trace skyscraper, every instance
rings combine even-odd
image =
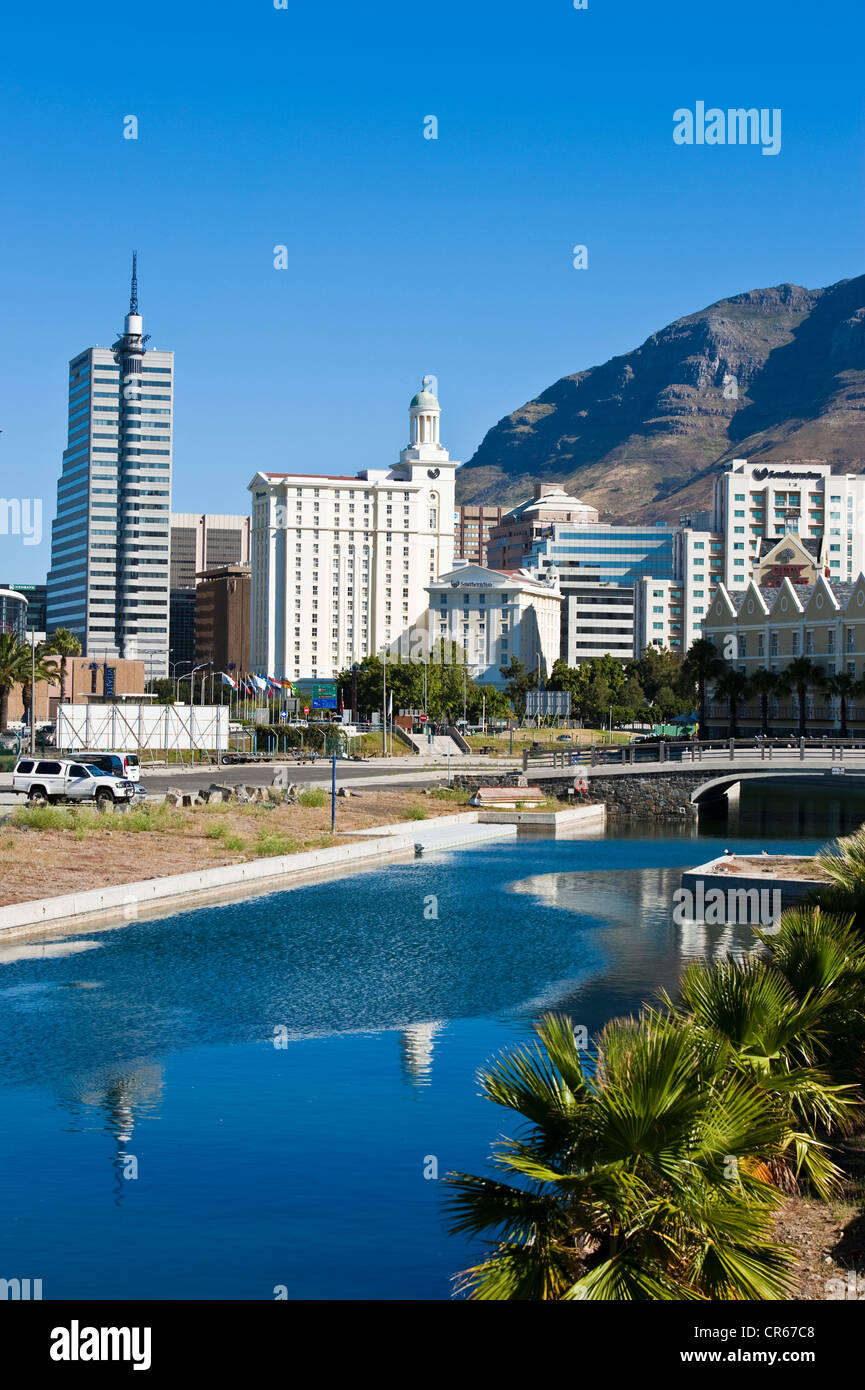
[[[173,352],[148,349],[138,305],[137,258],[133,252],[131,295],[123,332],[110,348],[91,347],[70,361],[68,438],[57,495],[57,517],[53,524],[51,569],[48,577],[47,628],[69,627],[79,635],[86,655],[144,660],[148,678],[167,674],[169,635],[169,568],[172,450]]]

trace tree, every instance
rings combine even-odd
[[[829,695],[840,700],[840,737],[845,739],[848,735],[848,702],[865,693],[865,682],[843,672],[823,678],[822,689]]]
[[[700,732],[701,737],[705,737],[706,725],[706,695],[707,683],[719,677],[724,669],[724,663],[719,652],[711,640],[704,638],[697,638],[691,646],[682,665],[683,674],[697,686]]]
[[[485,1069],[480,1076],[483,1094],[528,1122],[519,1137],[497,1145],[494,1166],[516,1181],[460,1174],[450,1176],[452,1229],[475,1236],[494,1233],[493,1253],[462,1275],[462,1286],[474,1299],[577,1300],[784,1299],[790,1291],[789,1255],[771,1241],[771,1217],[783,1194],[762,1178],[760,1162],[778,1154],[786,1130],[751,1075],[728,1076],[728,1045],[661,1016],[608,1023],[591,1054],[581,1046],[569,1019],[547,1015],[536,1028],[540,1044],[524,1046]]]
[[[722,673],[715,683],[715,698],[728,702],[729,710],[729,736],[735,739],[738,735],[737,723],[739,706],[750,695],[750,683],[748,677],[737,669],[729,666]]]
[[[157,678],[151,682],[150,688],[152,693],[156,695],[157,701],[160,705],[173,705],[175,694],[174,682],[168,678]]]
[[[59,674],[60,688],[60,703],[65,704],[67,663],[68,658],[81,655],[82,649],[80,640],[76,633],[66,628],[58,628],[50,636],[45,645],[45,653],[59,655],[60,659],[60,670]]]
[[[648,701],[655,701],[659,690],[666,687],[674,689],[680,694],[686,694],[680,689],[683,665],[681,656],[668,649],[648,645],[638,660],[628,664],[627,674],[637,677]]]
[[[823,1137],[851,1128],[856,1108],[854,1087],[834,1084],[829,1074],[817,1065],[820,1056],[825,1001],[811,994],[800,1000],[788,979],[769,961],[750,959],[705,964],[694,962],[685,969],[679,991],[687,1018],[699,1038],[713,1042],[721,1038],[731,1045],[727,1065],[729,1078],[746,1077],[762,1090],[784,1128],[779,1157],[787,1167],[787,1188],[802,1172],[825,1200],[837,1194],[840,1171],[826,1155]]]
[[[505,689],[508,699],[512,702],[520,722],[525,718],[527,692],[538,688],[537,670],[531,671],[515,656],[507,666],[500,667],[500,674],[508,682]]]
[[[824,674],[823,668],[813,663],[808,656],[800,656],[792,660],[783,673],[784,681],[796,691],[798,704],[798,733],[800,738],[804,738],[806,733],[806,702],[808,689],[812,685],[822,685]]]
[[[764,667],[755,670],[750,677],[752,691],[759,696],[761,715],[761,732],[767,736],[769,732],[768,724],[769,720],[768,709],[770,697],[789,693],[790,686],[781,675]]]
[[[8,724],[8,710],[9,696],[16,685],[23,685],[30,679],[32,658],[31,648],[14,633],[0,633],[0,732],[6,731]]]

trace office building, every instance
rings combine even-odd
[[[650,645],[668,649],[684,656],[694,641],[702,635],[702,622],[707,611],[713,590],[722,579],[723,541],[713,533],[681,527],[673,532],[673,578],[644,576],[635,583],[635,650],[638,655]]]
[[[403,633],[426,624],[428,582],[453,566],[454,472],[457,466],[440,442],[440,407],[426,380],[410,404],[410,441],[392,467],[341,475],[257,472],[249,485],[252,496],[252,583],[251,662],[253,671],[281,678],[327,677],[366,656],[398,642]]]
[[[237,515],[171,513],[170,583],[170,661],[173,669],[192,666],[196,660],[196,592],[197,576],[206,571],[227,566],[248,565],[250,560],[251,519],[247,516]]]
[[[487,565],[487,549],[491,531],[500,524],[503,513],[502,507],[465,504],[456,506],[454,513],[454,559],[462,559],[482,565]]]
[[[30,626],[30,622],[26,595],[14,589],[0,588],[0,634],[16,635],[23,642]]]
[[[87,655],[143,660],[149,678],[167,674],[169,637],[169,527],[172,467],[172,418],[174,353],[148,348],[138,304],[136,259],[133,255],[132,289],[123,332],[110,348],[90,347],[70,362],[68,390],[68,437],[57,494],[57,515],[52,527],[52,549],[47,598],[47,631],[68,627],[78,634]]]
[[[251,574],[249,565],[229,565],[199,572],[195,593],[195,665],[212,663],[216,671],[233,675],[248,673],[250,666],[250,608]]]
[[[491,529],[487,546],[487,562],[491,567],[503,569],[523,567],[536,541],[549,534],[556,523],[571,523],[576,526],[588,526],[598,521],[599,514],[594,507],[568,495],[560,485],[535,483],[532,498],[505,513],[499,524]]]
[[[635,591],[643,577],[675,578],[675,529],[665,526],[593,524],[555,524],[543,538],[536,540],[525,563],[530,570],[543,572],[556,568],[562,600],[561,655],[570,667],[608,653],[620,660],[632,660],[639,652],[635,622]]]
[[[499,671],[516,659],[530,669],[548,675],[559,654],[561,597],[554,569],[542,578],[526,570],[500,571],[463,561],[427,585],[429,598],[428,623],[430,651],[435,652],[436,644],[445,641],[444,654],[450,653],[450,643],[462,647],[468,669],[479,684],[490,683],[501,689],[508,683]]]
[[[46,629],[46,616],[47,586],[42,584],[20,584],[12,581],[0,587],[23,595],[27,600],[28,605],[26,622],[28,633],[31,629],[36,633],[44,636]]]

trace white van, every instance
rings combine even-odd
[[[88,750],[76,752],[76,758],[90,766],[95,766],[114,776],[136,782],[140,781],[140,768],[138,755],[133,753]]]

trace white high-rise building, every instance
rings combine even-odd
[[[148,679],[168,673],[169,617],[169,562],[172,453],[173,352],[147,349],[137,297],[137,263],[133,255],[132,290],[123,332],[111,348],[91,347],[70,362],[68,400],[68,437],[57,494],[57,516],[52,526],[52,552],[47,594],[47,631],[68,627],[79,635],[85,655],[144,660]]]
[[[452,565],[454,548],[454,473],[457,466],[439,441],[440,407],[427,379],[410,404],[410,442],[392,468],[343,475],[257,472],[252,481],[252,580],[251,661],[254,672],[279,678],[331,677],[336,671],[398,642],[405,632],[426,627],[427,584]]]
[[[724,581],[728,590],[745,590],[762,556],[785,534],[796,533],[824,566],[828,579],[851,583],[865,568],[865,479],[860,475],[833,475],[830,465],[821,463],[762,465],[735,458],[729,470],[717,476],[714,494],[714,530],[724,537]]]

